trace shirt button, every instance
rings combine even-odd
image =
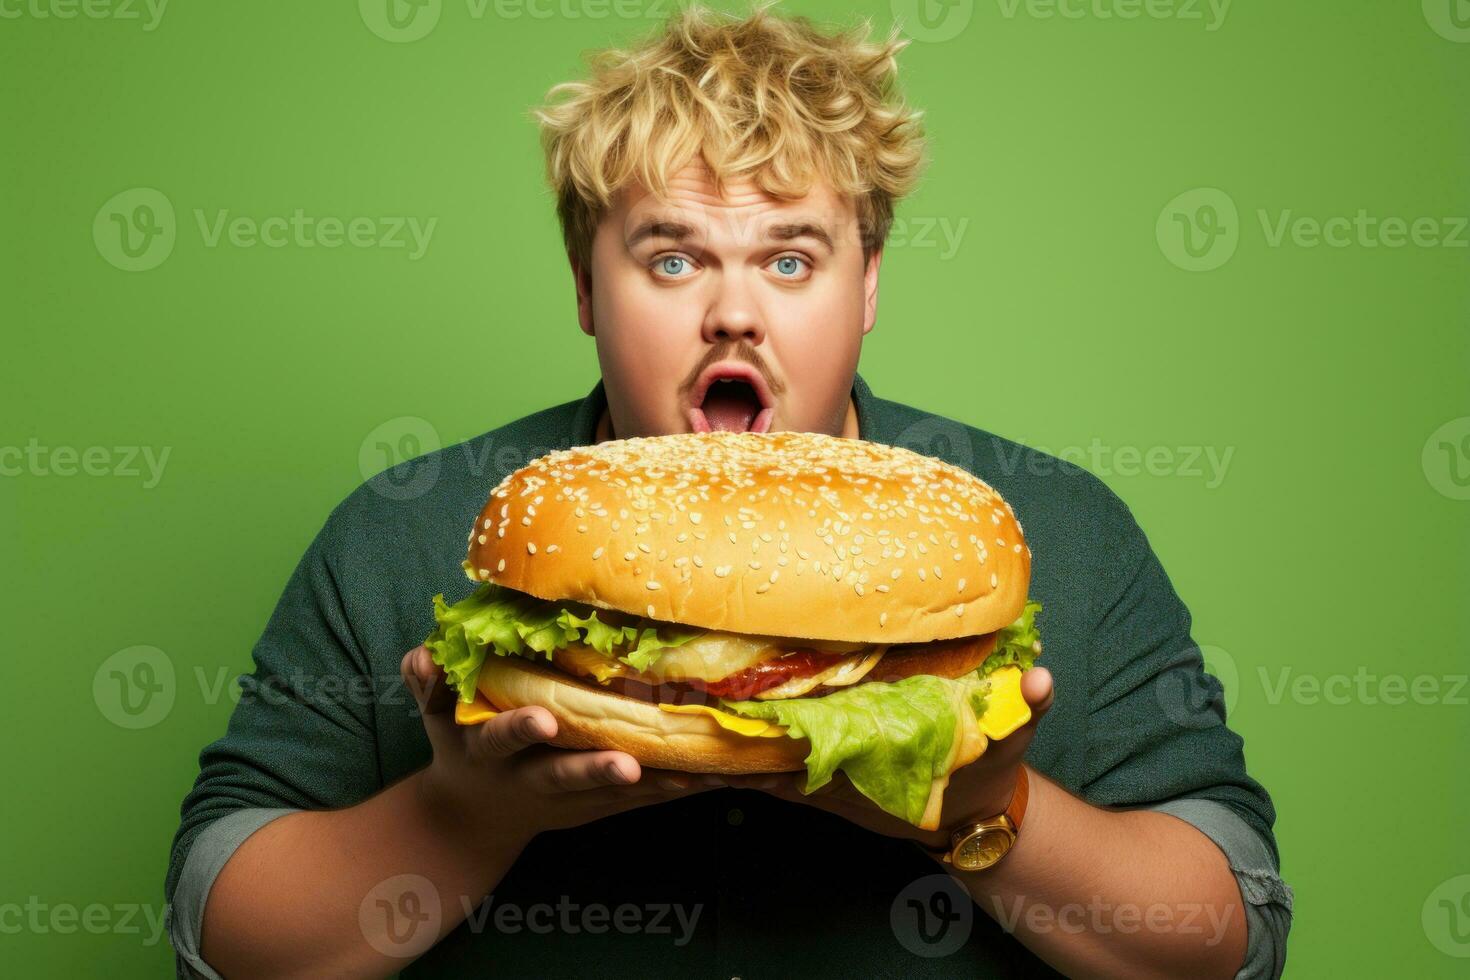
[[[733,808],[726,813],[727,823],[732,826],[738,826],[743,823],[744,815],[742,810],[738,808]],[[738,977],[731,980],[739,980]]]

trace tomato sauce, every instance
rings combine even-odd
[[[808,648],[798,648],[784,655],[752,666],[715,682],[689,681],[690,685],[716,697],[732,700],[747,700],[759,693],[800,677],[808,677],[830,668],[852,654],[829,652]]]

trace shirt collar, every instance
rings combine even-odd
[[[579,405],[574,417],[572,445],[579,446],[591,445],[595,442],[597,423],[607,404],[604,382],[600,377],[595,386]],[[858,420],[859,438],[869,440],[874,439],[874,424],[873,411],[876,399],[867,383],[860,374],[855,372],[852,388],[852,395]]]

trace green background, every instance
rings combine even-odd
[[[1272,244],[1259,216],[1450,218],[1470,215],[1470,29],[1458,31],[1445,3],[1245,2],[1128,19],[992,0],[929,9],[948,16],[900,56],[906,94],[926,112],[933,162],[919,191],[898,210],[912,225],[885,257],[879,321],[859,368],[878,392],[1050,450],[1106,446],[1097,469],[1134,509],[1196,617],[1196,635],[1230,688],[1232,726],[1245,736],[1250,767],[1275,796],[1284,875],[1297,894],[1288,975],[1462,975],[1465,954],[1437,900],[1470,892],[1465,765],[1470,604],[1470,506],[1455,479],[1469,472],[1470,248],[1461,247]],[[37,0],[0,20],[0,250],[4,352],[0,446],[169,448],[163,477],[63,474],[29,464],[0,478],[0,607],[9,640],[0,690],[6,799],[0,819],[0,904],[160,906],[168,843],[201,747],[222,732],[232,704],[218,682],[250,668],[249,650],[297,558],[332,506],[377,467],[359,462],[370,432],[423,418],[445,445],[587,391],[598,377],[592,342],[581,334],[528,107],[578,69],[578,54],[652,29],[667,6],[571,0],[483,7],[445,0],[433,30],[411,43],[375,35],[354,3],[170,3],[160,21],[41,16]],[[429,249],[208,246],[195,217],[292,215],[437,218]],[[0,931],[0,960],[18,974],[107,970],[116,977],[165,974],[170,950],[117,927],[64,934],[44,924]],[[146,271],[121,271],[94,242],[92,225],[113,195],[138,187],[158,189],[175,209],[177,242],[165,261]],[[115,724],[92,682],[111,655],[140,644],[158,649],[176,672],[174,704],[157,723],[134,731]],[[1180,269],[1166,204],[1191,188],[1219,188],[1238,209],[1236,252],[1211,272]],[[1385,704],[1376,680],[1334,699],[1277,693],[1282,676],[1331,685],[1362,671],[1437,683],[1435,704]],[[1234,453],[1219,483],[1185,463],[1192,446]],[[1133,475],[1119,449],[1169,448],[1173,461]],[[846,23],[853,4],[789,3],[782,9]],[[923,222],[962,233],[956,250],[917,234]],[[860,3],[883,30],[903,4]]]

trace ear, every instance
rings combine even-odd
[[[592,294],[590,269],[584,269],[573,254],[569,252],[568,257],[574,280],[579,326],[586,336],[595,336],[592,308]]]
[[[864,291],[865,295],[863,329],[862,334],[866,335],[875,327],[877,313],[879,272],[882,256],[881,246],[869,258],[865,267],[864,280]]]

